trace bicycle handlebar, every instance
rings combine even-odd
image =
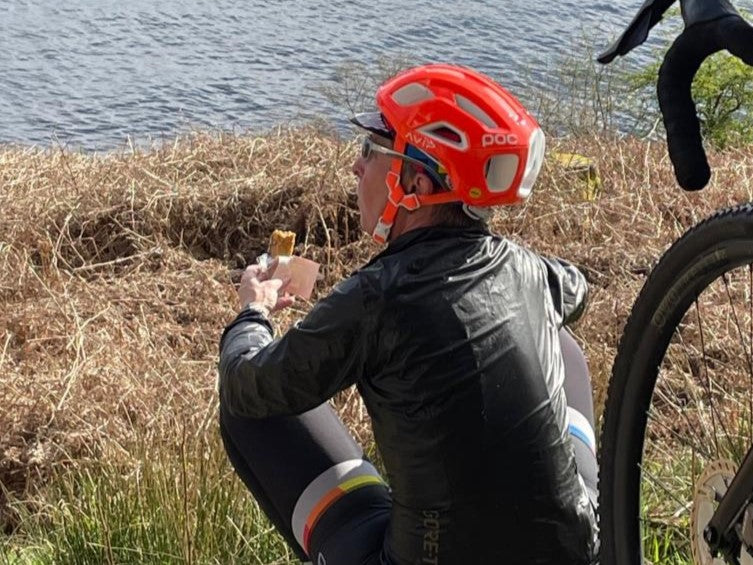
[[[691,85],[694,77],[704,60],[713,53],[725,49],[753,67],[753,27],[744,20],[728,0],[680,0],[685,28],[669,49],[660,68],[657,89],[659,103],[667,133],[668,150],[678,182],[684,190],[699,190],[706,185],[710,177],[710,170],[701,139],[700,126],[691,92]],[[618,55],[624,55],[645,41],[651,28],[660,21],[663,14],[674,0],[646,0],[626,30],[597,60],[602,63],[609,63]]]

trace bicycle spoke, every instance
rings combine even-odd
[[[675,493],[670,490],[661,482],[656,479],[651,472],[650,472],[642,465],[640,466],[642,475],[648,478],[651,483],[662,490],[681,506],[685,506],[686,502],[679,498]]]
[[[743,350],[745,355],[748,370],[749,380],[753,373],[753,365],[751,362],[751,357],[748,349],[745,345],[742,329],[740,325],[736,310],[731,296],[729,286],[728,275],[726,272],[722,277],[723,279],[728,300],[732,309],[732,313]]]
[[[712,417],[712,424],[714,428],[714,440],[717,456],[721,456],[721,451],[718,442],[718,434],[716,428],[716,420],[718,419],[725,437],[730,445],[731,439],[727,431],[723,421],[719,415],[714,402],[711,390],[711,381],[708,372],[709,359],[706,353],[703,325],[701,321],[700,308],[697,297],[695,303],[698,322],[699,326],[703,363],[702,363],[708,395],[708,401],[711,407]]]
[[[682,335],[676,328],[674,333],[684,352],[689,374],[693,376],[693,363],[689,348]],[[696,406],[701,406],[701,402],[697,394],[696,389],[691,380],[685,375],[684,376],[685,390],[693,395],[693,399]],[[706,437],[716,437],[714,432],[709,433],[708,427],[706,421],[702,418],[699,417],[699,423]],[[683,410],[683,414],[687,421],[688,419],[689,429],[693,429],[693,424],[689,422],[687,415]],[[666,383],[666,379],[662,381]]]
[[[641,517],[648,539],[656,540],[665,535],[682,536],[690,521],[696,482],[707,465],[722,458],[740,462],[750,443],[751,426],[741,427],[742,421],[753,422],[753,316],[753,267],[748,267],[747,277],[743,278],[733,273],[720,277],[722,281],[697,296],[682,321],[675,327],[657,378],[647,416],[646,441],[641,469],[643,499]],[[743,392],[740,383],[747,383],[748,392],[739,397],[734,391]],[[749,306],[741,311],[735,300]],[[738,418],[747,411],[747,418]],[[676,543],[679,551],[681,536]],[[743,319],[749,311],[749,320]]]
[[[684,564],[722,562],[709,557],[702,533],[715,501],[709,490],[718,479],[734,472],[753,443],[753,235],[753,204],[722,211],[689,230],[660,258],[639,294],[621,340],[609,392],[602,431],[604,484],[612,484],[611,497],[603,498],[604,527],[602,546],[609,561],[634,565],[646,562]],[[627,410],[645,409],[645,421]],[[636,544],[643,544],[640,554],[634,551]],[[741,536],[738,522],[733,536]]]
[[[709,460],[711,460],[713,455],[709,450],[702,447],[702,444],[698,444],[693,442],[687,442],[688,438],[684,437],[678,432],[666,424],[660,416],[654,416],[654,412],[649,408],[648,416],[650,420],[663,428],[667,432],[686,446],[694,448],[697,451],[701,453]],[[678,407],[676,407],[678,412],[684,419],[689,429],[693,429],[693,425],[690,421],[685,411]],[[662,399],[669,403],[671,401],[663,392],[659,391],[657,394],[661,395]],[[705,427],[704,429],[704,436],[705,434]]]

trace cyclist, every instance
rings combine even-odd
[[[488,206],[518,203],[529,195],[543,159],[544,137],[536,123],[519,102],[491,79],[465,67],[429,64],[405,71],[384,83],[377,92],[378,113],[357,115],[353,121],[368,132],[354,166],[362,228],[388,247],[316,304],[308,315],[279,339],[274,339],[268,313],[289,305],[282,282],[257,265],[246,269],[239,292],[243,310],[225,330],[220,345],[220,425],[226,449],[236,471],[298,556],[320,565],[549,563],[561,565],[593,563],[597,541],[594,508],[596,477],[590,384],[583,353],[563,326],[581,316],[586,300],[586,282],[580,271],[564,261],[544,258],[489,231],[484,220]],[[343,426],[326,400],[355,383],[368,410],[388,478],[384,480]]]

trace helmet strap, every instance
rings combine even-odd
[[[401,183],[401,170],[403,162],[400,158],[393,158],[390,170],[386,176],[385,180],[388,191],[388,200],[373,232],[372,237],[378,242],[383,244],[387,242],[399,208],[402,207],[410,211],[418,209],[421,205],[419,198],[416,194],[406,194]],[[405,150],[406,142],[397,135],[393,149],[402,154]]]
[[[411,212],[425,205],[433,205],[461,201],[460,197],[453,191],[427,195],[406,194],[401,183],[401,171],[404,161],[399,158],[393,158],[390,170],[386,177],[386,183],[388,190],[388,200],[372,234],[374,240],[383,244],[388,241],[390,232],[400,206]],[[406,141],[401,137],[397,135],[393,149],[400,153],[404,153],[406,148]]]

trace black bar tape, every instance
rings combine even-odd
[[[691,92],[692,81],[700,66],[708,56],[725,48],[748,64],[753,64],[753,28],[738,15],[728,15],[716,20],[696,24],[689,27],[677,38],[666,55],[659,72],[657,92],[667,134],[668,149],[678,183],[686,190],[700,190],[706,185],[710,177],[710,170],[702,142],[699,122]]]
[[[657,95],[667,134],[668,149],[678,183],[686,190],[699,190],[706,185],[710,177],[710,170],[701,139],[700,126],[691,92],[692,81],[703,60],[709,55],[720,48],[703,33],[708,24],[703,24],[684,31],[674,42],[667,53],[660,68],[657,85]]]
[[[671,5],[676,0],[646,0],[641,7],[636,15],[619,38],[610,45],[604,52],[600,54],[597,60],[603,64],[607,64],[619,55],[623,56],[644,42],[648,36],[650,29],[656,25],[662,18],[664,13]]]

